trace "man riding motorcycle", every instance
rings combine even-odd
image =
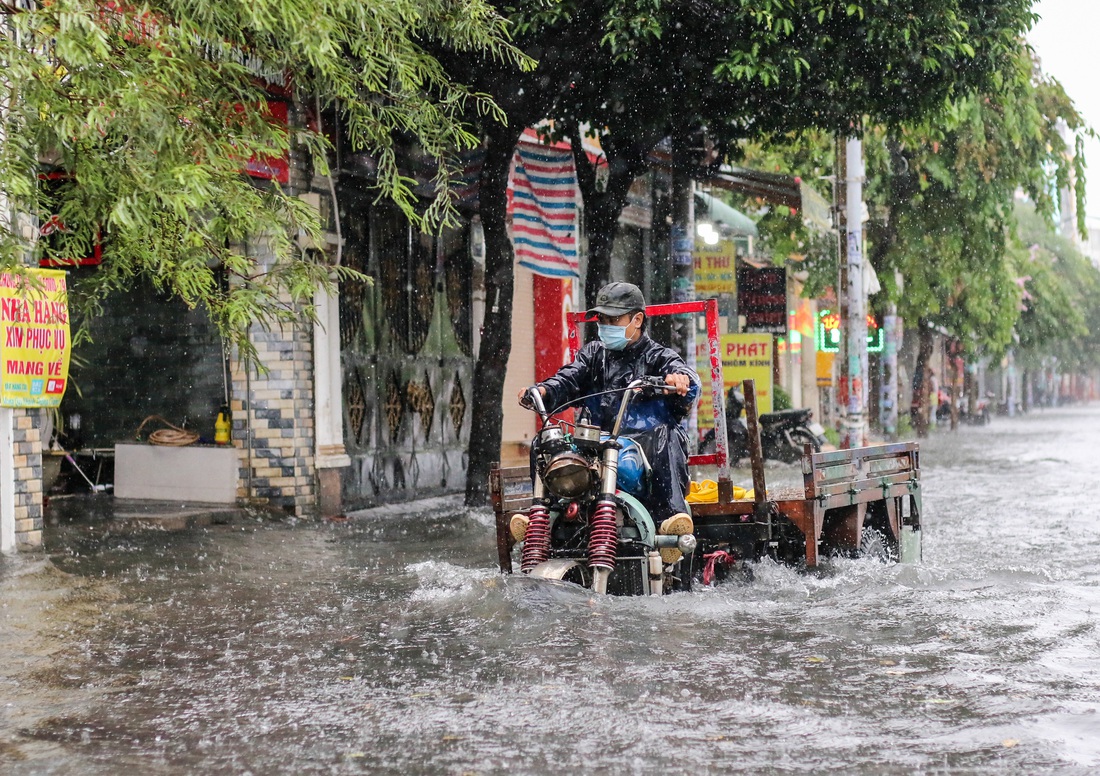
[[[651,467],[649,487],[639,498],[656,521],[660,521],[660,533],[681,535],[693,532],[693,527],[685,499],[689,487],[687,431],[682,424],[700,393],[700,379],[676,352],[657,343],[646,334],[645,300],[640,289],[631,283],[611,282],[599,290],[595,306],[586,312],[598,320],[599,341],[587,342],[574,361],[537,386],[548,408],[557,408],[587,395],[581,406],[593,423],[608,432],[613,427],[621,398],[621,390],[637,377],[659,375],[672,390],[664,395],[647,401],[636,401],[631,403],[621,428],[642,450]],[[519,540],[525,526],[512,526],[512,533]],[[522,405],[527,402],[525,389],[518,394]]]

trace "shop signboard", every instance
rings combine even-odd
[[[773,337],[769,334],[728,334],[720,337],[720,350],[722,360],[724,391],[741,384],[746,378],[755,380],[758,413],[762,414],[771,412],[773,407],[772,377],[773,373]],[[713,407],[709,380],[704,380],[698,414],[698,428],[707,429],[713,427]],[[709,374],[710,364],[705,344],[696,344],[696,369],[701,374]]]
[[[827,309],[823,309],[818,312],[817,341],[817,347],[820,352],[835,353],[839,352],[840,341],[842,328],[842,322],[839,314]],[[878,353],[883,350],[883,331],[874,315],[868,314],[866,319],[867,331],[867,352]]]
[[[742,267],[737,272],[737,294],[738,314],[745,318],[744,331],[752,333],[763,333],[786,334],[788,318],[786,269],[781,267]]]
[[[833,386],[833,376],[836,353],[818,350],[816,353],[816,384],[818,388],[829,388]]]
[[[733,240],[721,239],[712,245],[701,239],[696,239],[694,247],[695,277],[695,289],[697,298],[701,299],[731,297],[736,293],[736,276],[735,272],[736,246]]]
[[[59,407],[67,384],[71,349],[66,274],[63,270],[29,269],[25,273],[5,272],[0,275],[0,406],[11,408]]]

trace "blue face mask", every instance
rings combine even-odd
[[[600,340],[607,349],[616,351],[625,349],[630,342],[626,334],[627,326],[621,326],[598,324],[598,335]]]

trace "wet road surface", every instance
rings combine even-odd
[[[757,565],[754,581],[654,599],[595,599],[581,590],[496,574],[489,512],[330,524],[246,522],[174,533],[91,536],[77,526],[53,529],[46,556],[0,558],[0,770],[14,774],[369,773],[421,774],[731,772],[776,773],[1095,773],[1100,767],[1100,512],[1097,496],[1100,407],[1058,409],[937,435],[923,443],[925,558],[921,566],[890,566],[870,560],[835,560],[813,575],[768,563]]]

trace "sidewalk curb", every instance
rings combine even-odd
[[[96,530],[118,531],[127,533],[145,531],[177,531],[227,523],[251,517],[250,509],[236,505],[189,502],[122,499],[106,494],[89,494],[60,498],[52,498],[44,511],[46,525],[56,527],[81,527]]]

